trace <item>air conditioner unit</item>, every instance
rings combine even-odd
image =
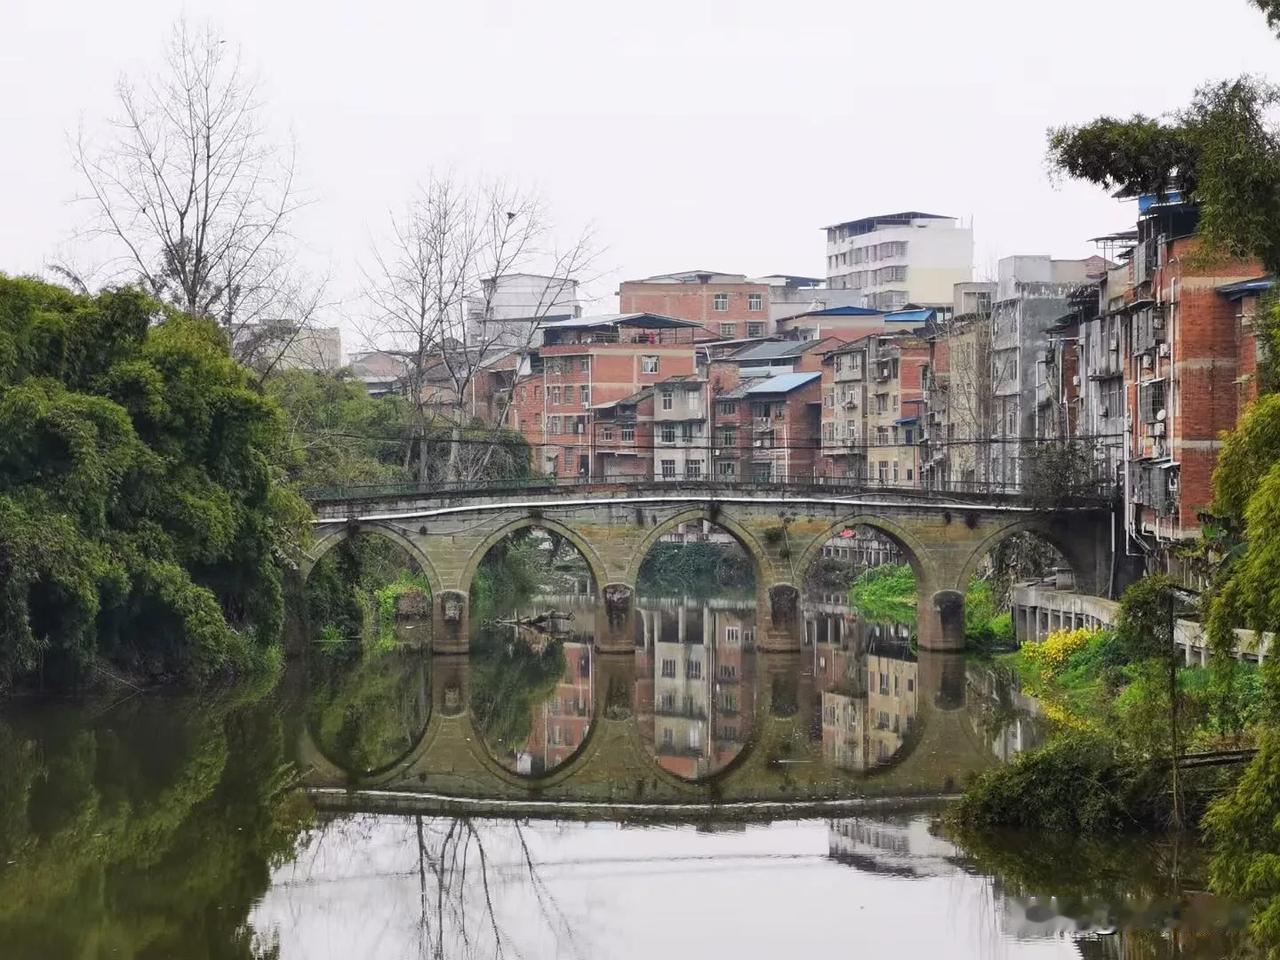
[[[713,450],[713,456],[718,457],[722,455],[722,450],[718,448]]]
[[[1170,356],[1171,352],[1169,343],[1160,343],[1158,346],[1158,355],[1161,357],[1166,358]]]
[[[1165,436],[1165,423],[1158,422],[1151,424],[1151,436]]]
[[[1173,471],[1168,471],[1167,488],[1170,493],[1176,493],[1179,488],[1179,478],[1177,473]]]
[[[760,448],[764,446],[764,442],[761,440],[757,440],[753,442],[753,447]]]
[[[1141,368],[1144,370],[1151,370],[1153,366],[1151,355],[1147,354],[1142,355]]]
[[[1077,388],[1081,386],[1081,379],[1079,375],[1072,376],[1072,384]]]

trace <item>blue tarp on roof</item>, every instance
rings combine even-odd
[[[791,373],[763,378],[757,383],[753,384],[745,390],[746,395],[769,393],[786,393],[810,383],[820,378],[822,374],[815,372],[807,373]]]
[[[1275,281],[1267,276],[1260,278],[1218,286],[1217,291],[1230,298],[1252,294],[1265,292],[1271,289]]]
[[[876,316],[883,315],[884,311],[875,309],[851,306],[838,306],[804,313],[798,316],[811,317],[838,316]]]

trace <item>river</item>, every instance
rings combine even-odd
[[[1043,728],[1035,706],[986,663],[915,650],[909,624],[868,621],[849,609],[842,593],[813,588],[803,598],[800,653],[761,650],[755,599],[732,575],[716,588],[679,595],[640,592],[633,611],[635,650],[602,655],[591,643],[603,613],[590,586],[571,576],[548,579],[511,602],[476,603],[470,655],[431,656],[429,623],[401,621],[377,642],[316,644],[279,679],[202,697],[124,693],[69,699],[17,698],[0,709],[0,951],[4,958],[707,957],[769,958],[814,952],[908,958],[1223,957],[1232,950],[1242,917],[1204,892],[1203,853],[1179,840],[1099,843],[1010,835],[950,838],[937,817],[966,778],[1036,743]]]

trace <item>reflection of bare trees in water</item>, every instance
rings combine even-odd
[[[464,818],[427,821],[418,815],[415,819],[421,908],[419,931],[419,956],[436,959],[459,955],[446,949],[446,930],[452,930],[461,943],[462,955],[504,957],[509,949],[519,957],[518,942],[502,929],[495,907],[494,887],[513,882],[526,884],[537,905],[539,918],[555,935],[561,946],[560,955],[578,955],[571,922],[539,875],[521,823],[507,823],[519,844],[518,862],[493,864],[485,844],[485,831],[496,824]],[[472,901],[480,901],[479,917]]]
[[[543,879],[524,822],[459,818],[356,816],[333,820],[318,827],[291,868],[294,876],[276,876],[274,887],[286,895],[270,906],[265,921],[287,929],[292,924],[304,956],[312,924],[303,920],[319,911],[368,951],[390,956],[413,956],[426,960],[499,958],[544,955],[541,944],[555,944],[549,955],[585,958],[572,921]]]

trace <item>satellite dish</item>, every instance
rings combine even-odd
[[[1166,410],[1162,408],[1156,412],[1156,421],[1161,422],[1165,421],[1166,417]]]

